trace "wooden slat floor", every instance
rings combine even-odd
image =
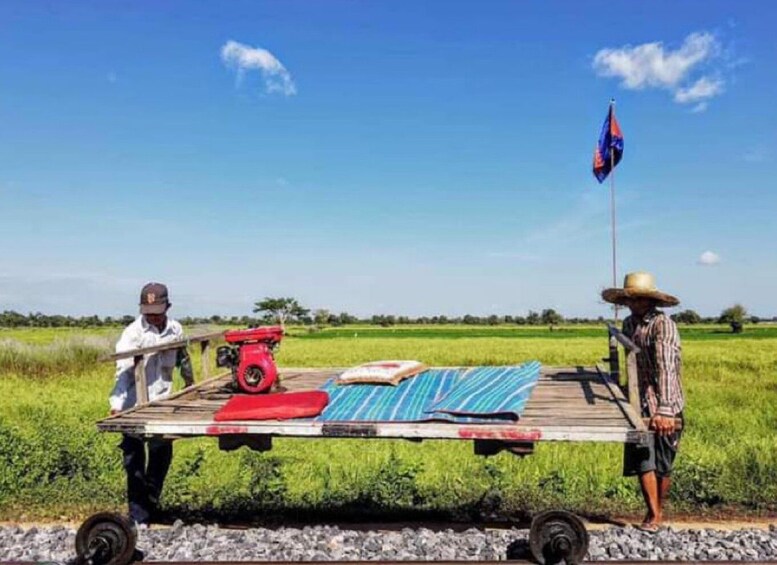
[[[518,424],[520,428],[590,430],[592,439],[597,437],[597,431],[630,433],[644,430],[635,417],[624,396],[617,387],[608,386],[602,373],[592,367],[543,367],[540,379],[532,394]],[[163,425],[167,433],[176,426],[176,422],[185,422],[187,426],[181,426],[181,435],[201,435],[188,429],[197,429],[198,424],[213,423],[213,414],[232,396],[229,387],[231,376],[223,375],[162,400],[151,403],[98,422],[98,428],[104,431],[148,432],[147,424]],[[296,391],[316,389],[341,369],[281,369],[278,390]],[[456,426],[448,423],[429,422],[414,424],[414,429],[422,430],[432,426]],[[488,424],[494,428],[514,428],[516,423]],[[275,422],[272,435],[285,435]],[[261,429],[263,422],[253,422],[251,430]],[[393,422],[381,426],[396,426]]]

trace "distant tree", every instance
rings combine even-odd
[[[383,327],[387,327],[392,326],[396,324],[396,317],[393,315],[373,315],[371,319],[371,323],[375,325],[379,325]]]
[[[250,317],[246,315],[240,317],[239,322],[237,325],[248,328],[250,327],[254,327],[258,324],[255,320]]]
[[[718,323],[730,325],[733,333],[741,333],[743,325],[747,316],[747,310],[740,304],[736,304],[728,308],[724,309],[718,319]]]
[[[500,317],[496,315],[490,315],[487,319],[487,324],[493,326],[500,325],[501,321]]]
[[[333,313],[330,313],[327,319],[327,324],[331,326],[336,327],[341,326],[340,319],[338,315]]]
[[[393,325],[393,316],[381,315],[373,315],[371,319],[373,325],[379,325],[383,327],[388,327]]]
[[[529,325],[539,325],[541,321],[541,317],[540,316],[537,312],[533,311],[530,310],[527,315],[526,319],[526,323]]]
[[[541,317],[542,324],[551,326],[559,325],[564,322],[564,318],[560,314],[553,309],[544,309],[541,314],[540,319]]]
[[[527,321],[525,317],[521,316],[515,316],[513,320],[516,325],[526,325]]]
[[[313,320],[316,326],[323,326],[329,324],[330,312],[326,309],[321,308],[317,309],[313,313]]]
[[[462,318],[462,323],[468,325],[475,325],[480,323],[480,319],[478,317],[468,314],[467,314]]]
[[[314,323],[309,311],[303,314],[289,320],[303,325],[311,325]]]
[[[341,312],[338,316],[340,326],[341,325],[353,324],[358,321],[356,317],[345,312]]]
[[[275,320],[283,327],[288,322],[308,316],[309,310],[300,305],[296,299],[292,298],[276,298],[266,297],[261,301],[255,302],[253,310],[254,313],[264,313],[271,316]]]
[[[693,310],[688,309],[672,315],[671,318],[675,321],[679,323],[690,324],[698,324],[702,322],[702,318],[698,313]]]
[[[91,316],[85,318],[85,319],[89,327],[98,327],[102,326],[102,321],[96,314]],[[63,318],[60,316],[50,317],[55,320]],[[53,325],[60,325],[56,321]]]

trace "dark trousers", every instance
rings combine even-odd
[[[156,509],[166,475],[172,459],[172,441],[154,438],[147,442],[141,439],[124,434],[120,446],[123,452],[123,465],[127,475],[127,496],[130,519],[138,523],[147,523]],[[148,456],[146,456],[146,442],[148,445]]]

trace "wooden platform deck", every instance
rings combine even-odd
[[[583,441],[644,443],[649,437],[647,429],[621,391],[610,379],[609,375],[596,367],[543,367],[540,378],[519,421],[515,423],[485,424],[456,424],[444,422],[403,423],[393,422],[352,423],[348,422],[276,421],[254,421],[214,422],[213,415],[231,396],[229,375],[219,376],[184,390],[165,399],[147,404],[99,421],[97,425],[100,431],[126,433],[149,437],[158,436],[177,438],[196,436],[228,436],[244,435],[306,437],[437,439],[493,440],[513,443],[544,441]],[[291,391],[316,389],[341,369],[280,369],[280,389]]]

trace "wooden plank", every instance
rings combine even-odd
[[[610,333],[609,340],[609,355],[608,360],[610,373],[617,382],[620,378],[620,368],[619,359],[618,342],[614,336]]]
[[[627,430],[634,429],[621,418],[567,418],[563,417],[549,418],[534,418],[526,417],[517,423],[521,426],[563,426],[586,427],[610,427]],[[195,419],[199,421],[204,420],[213,421],[214,413],[210,411],[194,411],[178,410],[173,412],[142,415],[135,413],[116,420],[112,423],[137,422],[151,422],[163,420],[176,424]],[[451,426],[460,425],[440,420],[435,421],[417,422],[341,422],[350,425],[362,424],[379,425],[402,425],[412,423],[425,426],[431,426],[442,421],[442,425]],[[505,429],[513,427],[514,424],[480,424],[470,424],[476,426],[498,426]]]
[[[146,361],[144,355],[138,355],[134,357],[134,376],[136,396],[136,403],[141,406],[148,403],[148,394],[146,372]]]
[[[214,377],[209,381],[206,381],[197,385],[193,388],[187,388],[168,396],[163,399],[152,402],[145,406],[136,404],[136,405],[126,410],[98,421],[97,424],[99,429],[101,423],[114,419],[116,419],[128,414],[135,412],[144,408],[147,406],[153,406],[171,399],[178,398],[186,394],[190,394],[195,390],[202,387],[207,387],[224,379],[230,374],[222,374]]]
[[[617,426],[630,427],[628,422],[619,413],[601,414],[553,414],[542,413],[538,414],[525,414],[518,423],[535,422],[540,422],[548,425],[554,422],[559,421],[584,423],[589,422],[598,424],[604,422]],[[159,417],[193,415],[201,415],[212,418],[221,406],[207,408],[195,407],[157,407],[153,410],[137,412],[126,415],[125,418],[147,420],[153,420]],[[505,425],[512,425],[507,423]]]
[[[552,367],[542,366],[540,372],[540,380],[551,379],[554,377],[561,377],[570,379],[593,380],[598,379],[598,372],[594,366],[560,367]],[[313,374],[325,374],[329,376],[333,376],[344,371],[348,367],[310,367],[306,368],[294,367],[279,367],[279,375],[281,379]],[[461,369],[466,370],[474,367],[456,366],[436,366],[429,369]]]
[[[628,351],[632,351],[636,353],[640,352],[642,350],[637,345],[620,330],[612,324],[608,324],[608,330],[609,334],[613,337]]]
[[[564,427],[554,428],[549,427],[536,430],[532,430],[527,434],[518,431],[481,433],[482,437],[470,437],[464,438],[453,436],[450,431],[423,433],[406,433],[402,430],[394,430],[378,429],[377,435],[369,436],[378,439],[449,439],[487,439],[505,441],[519,441],[514,438],[537,438],[536,433],[540,432],[542,441],[638,443],[647,442],[647,435],[625,429]],[[216,426],[208,422],[189,422],[184,424],[166,425],[162,423],[153,422],[119,426],[106,423],[103,427],[103,431],[129,433],[142,436],[178,439],[185,437],[208,436],[218,435],[213,430]],[[339,435],[331,432],[325,435],[319,430],[309,429],[300,429],[289,432],[285,430],[267,427],[256,430],[239,426],[228,426],[220,425],[221,433],[234,434],[234,433],[268,435],[285,437],[314,438],[343,438],[368,437],[359,433],[343,433]]]
[[[641,414],[641,404],[639,396],[638,381],[637,353],[631,350],[627,355],[626,361],[627,381],[628,400],[635,414]]]
[[[520,418],[519,423],[531,421],[548,423],[559,420],[585,422],[589,421],[594,422],[610,422],[614,425],[626,427],[630,427],[630,423],[618,414],[530,414]],[[152,411],[136,412],[122,417],[152,420],[163,415],[169,415],[200,414],[212,417],[218,411],[219,407],[205,409],[197,408],[174,408],[162,407]],[[512,425],[509,422],[500,425]],[[497,425],[497,422],[490,425]]]
[[[134,357],[139,355],[143,355],[187,347],[192,344],[201,342],[207,340],[214,340],[223,337],[224,331],[216,332],[194,336],[180,340],[172,341],[164,344],[136,349],[99,357],[98,360],[102,362],[113,361]]]
[[[581,383],[577,382],[573,383],[538,383],[532,393],[532,398],[537,396],[560,397],[581,397],[581,391],[589,390],[594,393],[604,393],[608,396],[610,395],[607,389],[599,382],[590,381],[591,382]],[[316,379],[294,380],[289,381],[285,380],[280,381],[280,385],[289,390],[300,390],[308,388],[320,388],[327,380],[323,379]],[[600,377],[596,376],[598,381]],[[357,386],[355,385],[346,385],[349,386]]]
[[[637,441],[640,436],[623,427],[605,426],[514,426],[465,425],[445,424],[346,424],[325,426],[318,422],[300,424],[289,422],[227,422],[216,423],[191,420],[172,423],[152,421],[143,425],[143,433],[150,435],[216,436],[224,434],[261,434],[294,437],[361,437],[407,439],[492,439],[518,441],[576,441],[627,442]]]
[[[210,375],[210,339],[205,339],[200,342],[201,350],[201,371],[203,376],[203,380],[207,380]]]
[[[625,398],[621,390],[616,383],[613,383],[607,373],[603,372],[601,374],[602,380],[609,388],[620,409],[634,428],[639,431],[646,431],[647,429],[640,416],[633,411],[632,407]]]
[[[455,424],[443,421],[421,422],[306,422],[269,420],[265,421],[247,421],[215,422],[210,418],[202,418],[195,414],[187,414],[174,420],[170,420],[164,414],[146,421],[126,419],[128,424],[133,425],[141,422],[149,425],[164,424],[169,430],[176,426],[182,429],[175,433],[187,434],[186,427],[193,423],[199,425],[210,424],[216,427],[216,432],[210,431],[204,435],[217,435],[225,432],[222,427],[247,427],[247,433],[276,433],[280,428],[293,435],[310,435],[309,430],[314,430],[329,426],[357,429],[367,426],[389,431],[393,434],[411,431],[411,435],[426,434],[433,438],[440,435],[453,437],[452,433],[463,427],[469,428],[470,434],[479,435],[499,432],[509,435],[510,431],[552,427],[592,428],[610,430],[627,431],[632,429],[628,426],[593,421],[588,425],[582,425],[577,420],[570,426],[561,420],[556,423],[538,423],[520,422],[516,424]]]

